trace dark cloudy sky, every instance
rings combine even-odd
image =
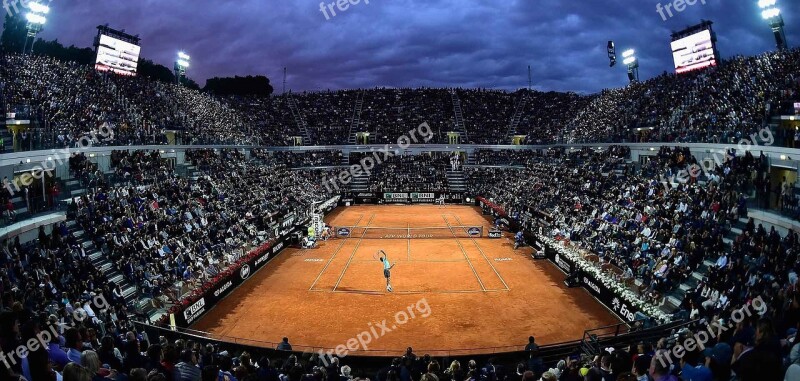
[[[542,90],[593,92],[626,84],[627,79],[620,52],[628,47],[636,48],[641,65],[640,74],[643,80],[673,68],[669,44],[671,32],[706,19],[714,21],[722,56],[759,54],[776,46],[771,31],[761,17],[755,0],[701,0],[664,22],[655,9],[659,0],[372,0],[355,5],[327,20],[320,10],[320,0],[51,0],[52,11],[42,37],[80,46],[90,46],[100,23],[142,36],[142,55],[171,68],[177,51],[184,50],[194,59],[189,75],[202,86],[208,77],[255,74],[268,75],[278,93],[282,90],[282,68],[288,67],[288,87],[295,91],[384,86],[394,87],[451,86],[514,89],[527,86],[527,66],[531,64],[535,88]],[[800,44],[800,0],[777,0],[786,20],[788,44]],[[616,41],[619,57],[619,66],[609,69],[605,48],[608,39]]]

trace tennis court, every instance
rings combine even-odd
[[[510,233],[500,239],[486,239],[490,223],[477,207],[461,206],[438,207],[427,205],[356,206],[336,209],[325,221],[342,234],[309,250],[289,249],[280,255],[191,327],[231,341],[245,342],[252,345],[271,346],[286,335],[297,349],[314,348],[333,349],[377,322],[385,320],[423,300],[430,306],[430,316],[414,318],[372,342],[367,349],[369,355],[397,355],[412,342],[426,350],[450,353],[479,353],[509,351],[523,347],[529,335],[535,335],[541,345],[579,339],[584,329],[619,322],[607,310],[581,289],[566,289],[563,285],[563,274],[546,261],[533,261],[530,247],[514,250]],[[394,292],[388,294],[382,266],[376,255],[379,250],[384,250],[393,266],[391,280]]]

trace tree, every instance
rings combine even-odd
[[[233,77],[227,77],[221,78],[217,77],[207,80],[206,85],[202,90],[219,95],[254,95],[267,96],[272,94],[274,90],[270,83],[269,79],[265,76],[248,76],[244,77],[237,76]]]
[[[2,35],[0,38],[0,42],[5,50],[6,52],[21,53],[23,49],[27,35],[27,23],[23,18],[15,15],[6,14],[4,22],[4,27]]]
[[[140,58],[138,64],[137,71],[138,75],[145,77],[152,80],[168,83],[175,83],[175,77],[172,71],[168,68],[162,65],[154,63],[153,61],[142,58]]]

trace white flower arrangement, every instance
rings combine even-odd
[[[621,299],[636,307],[649,316],[654,318],[663,323],[667,323],[671,320],[670,316],[659,309],[658,306],[643,300],[626,286],[604,273],[591,262],[583,258],[577,249],[572,247],[565,247],[562,243],[542,235],[538,235],[539,239],[554,248],[562,256],[567,257],[581,270],[592,275],[596,279],[600,281],[609,289]]]

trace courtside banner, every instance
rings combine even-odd
[[[201,286],[203,293],[191,303],[185,306],[181,313],[174,313],[176,326],[183,328],[187,328],[202,317],[206,313],[218,302],[224,298],[266,264],[285,248],[289,246],[294,229],[272,243],[263,245],[255,250],[259,253],[239,266],[235,266],[224,271],[224,275],[217,279],[213,284]]]
[[[446,203],[462,203],[464,198],[462,193],[429,192],[425,193],[420,192],[406,193],[387,192],[380,194],[384,202],[409,203],[428,203],[432,204],[438,199],[443,198]],[[361,193],[355,193],[356,203],[370,203],[377,202],[377,199],[366,197],[360,197]]]
[[[615,314],[626,322],[631,322],[635,321],[635,316],[637,312],[641,312],[641,310],[620,298],[608,287],[591,273],[585,271],[578,270],[577,266],[569,257],[560,255],[556,249],[542,242],[540,243],[545,250],[545,255],[547,259],[568,275],[577,269],[578,273],[579,284],[610,310]]]
[[[378,200],[378,194],[369,192],[359,192],[357,193],[353,193],[351,198],[353,198],[355,204],[377,204]]]

